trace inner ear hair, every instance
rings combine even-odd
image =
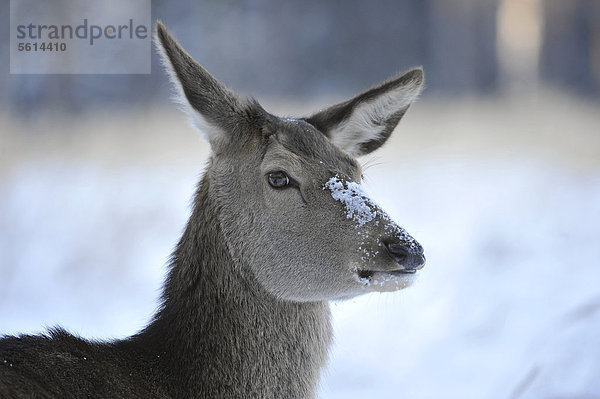
[[[335,145],[354,156],[364,155],[373,151],[383,145],[408,109],[412,102],[414,102],[421,92],[423,84],[423,69],[415,68],[364,92],[345,102],[333,106],[321,111],[305,120],[310,123],[326,135],[331,141]]]

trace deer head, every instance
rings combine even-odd
[[[361,190],[362,169],[356,158],[376,150],[386,141],[422,88],[423,74],[422,69],[413,69],[389,80],[345,102],[333,106],[306,118],[281,118],[268,113],[255,101],[241,98],[215,79],[185,51],[159,21],[156,31],[157,46],[177,92],[179,100],[192,121],[210,144],[213,153],[205,174],[208,192],[217,208],[218,218],[233,264],[222,266],[245,269],[268,292],[281,299],[295,301],[314,301],[342,299],[373,291],[394,291],[410,285],[416,272],[425,262],[422,247]]]

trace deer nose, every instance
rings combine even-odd
[[[402,270],[414,272],[414,271],[419,270],[425,266],[425,258],[422,247],[419,245],[416,249],[412,249],[405,245],[399,242],[391,242],[386,242],[385,246],[389,255],[393,258],[395,262],[402,266]]]

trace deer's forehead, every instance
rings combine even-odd
[[[319,131],[309,124],[301,120],[283,119],[274,126],[269,142],[266,153],[267,158],[274,159],[286,159],[293,162],[297,165],[314,165],[323,170],[327,170],[334,174],[338,173],[350,176],[360,175],[360,166],[355,159],[336,147]]]

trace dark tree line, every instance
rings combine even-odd
[[[311,97],[333,93],[348,94],[367,87],[371,82],[383,79],[411,66],[424,65],[427,75],[427,95],[472,93],[487,94],[499,89],[496,44],[496,17],[500,0],[385,0],[375,1],[351,0],[284,2],[277,0],[218,1],[210,0],[200,2],[152,0],[152,19],[162,19],[197,59],[219,78],[241,92],[263,96]],[[156,56],[152,56],[152,75],[8,75],[8,42],[0,45],[4,70],[0,81],[5,93],[1,100],[7,108],[24,112],[52,106],[75,112],[98,105],[141,104],[162,100],[168,88]],[[543,8],[545,25],[539,71],[545,83],[566,87],[575,92],[598,95],[600,91],[600,3],[596,0],[545,0]],[[8,22],[8,7],[1,12]],[[8,23],[2,29],[8,38]]]

